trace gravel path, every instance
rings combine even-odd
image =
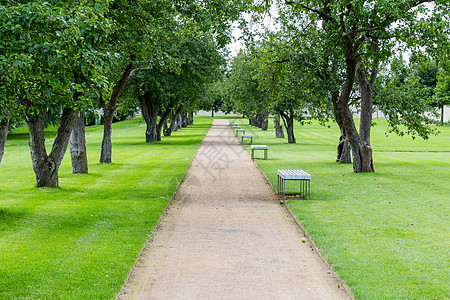
[[[166,214],[141,255],[118,299],[328,299],[351,299],[341,282],[337,279],[309,242],[302,243],[303,234],[287,211],[280,203],[274,192],[229,128],[227,120],[216,119],[198,151]]]

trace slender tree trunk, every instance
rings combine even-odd
[[[45,144],[44,132],[45,126],[45,112],[43,111],[35,115],[27,114],[26,121],[29,129],[30,137],[29,143],[33,169],[36,176],[37,187],[50,187],[54,188],[59,186],[58,179],[58,171],[68,145],[76,113],[73,109],[68,108],[64,108],[61,119],[50,155],[47,155]]]
[[[362,159],[362,168],[363,172],[374,172],[372,150],[370,138],[370,133],[372,125],[373,109],[373,86],[378,74],[378,61],[376,60],[374,64],[369,79],[366,73],[364,65],[360,57],[358,57],[358,68],[356,73],[358,80],[361,96],[361,110],[359,134],[361,139],[360,144]],[[378,51],[378,45],[374,44],[375,51]]]
[[[167,120],[171,112],[171,109],[173,108],[168,107],[165,112],[160,116],[160,120],[157,125],[157,141],[161,141],[161,132],[164,126],[165,131],[167,128]]]
[[[442,127],[444,124],[444,113],[445,113],[444,109],[444,105],[442,105],[441,108],[440,124]],[[1,158],[0,156],[0,160],[1,162]]]
[[[9,109],[7,112],[3,114],[2,113],[2,118],[0,122],[0,163],[1,163],[4,152],[6,146],[6,142],[8,133],[10,117],[11,114]]]
[[[277,139],[278,138],[284,138],[284,133],[282,125],[280,123],[280,117],[279,115],[275,115],[274,121],[274,125]]]
[[[70,138],[70,150],[72,166],[72,170],[73,174],[88,174],[88,167],[86,146],[85,129],[85,112],[77,112],[76,115],[72,131]]]
[[[104,102],[102,104],[104,111],[104,132],[103,136],[101,152],[100,163],[111,163],[112,159],[112,143],[111,139],[112,135],[112,125],[114,113],[116,109],[117,103],[120,93],[123,89],[131,73],[133,67],[133,63],[129,63],[124,69],[119,79],[114,88],[109,102],[107,106]]]
[[[292,116],[284,113],[281,114],[284,123],[288,138],[288,143],[296,143],[294,132],[294,120]]]
[[[182,106],[179,106],[177,109],[170,114],[170,124],[168,128],[164,131],[164,136],[171,136],[171,133],[177,131],[178,127],[177,122],[178,115],[182,108]]]

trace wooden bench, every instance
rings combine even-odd
[[[284,199],[286,194],[285,191],[285,180],[300,180],[300,197],[304,199],[309,199],[310,193],[310,185],[311,175],[302,170],[277,170],[278,180],[277,189],[277,193],[282,194]]]
[[[257,150],[264,150],[264,159],[267,160],[268,158],[268,146],[264,145],[251,145],[251,157],[253,161],[254,159],[254,151]]]
[[[247,135],[243,134],[241,137],[241,144],[244,144],[244,138],[250,138],[250,145],[254,145],[252,144],[253,136],[254,135]]]

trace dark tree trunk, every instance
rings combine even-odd
[[[280,123],[280,117],[279,115],[275,115],[274,122],[274,126],[277,138],[284,138],[284,133],[282,125]]]
[[[181,115],[181,127],[185,128],[186,127],[188,126],[187,117],[187,112],[183,112]]]
[[[177,117],[177,129],[181,129],[183,127],[182,124],[182,118],[181,114],[178,114]]]
[[[368,172],[373,172],[372,153],[370,146],[365,143],[362,139],[358,132],[354,123],[353,115],[348,105],[350,96],[355,79],[357,63],[357,56],[353,44],[353,35],[345,36],[346,77],[346,78],[343,90],[338,100],[334,105],[336,112],[342,119],[342,125],[351,146],[353,162],[353,169],[355,173]],[[366,105],[362,103],[363,109],[366,109]]]
[[[145,134],[146,138],[146,143],[158,141],[158,136],[157,131],[159,107],[160,107],[158,99],[149,92],[145,92],[144,95],[140,96],[139,98],[141,106],[142,115],[146,123],[146,130]]]
[[[73,109],[68,108],[64,108],[62,113],[60,125],[59,125],[50,155],[47,155],[45,144],[44,132],[45,126],[45,111],[35,115],[27,114],[26,120],[29,130],[30,136],[29,143],[33,169],[36,176],[37,187],[58,187],[58,171],[68,145],[76,113]]]
[[[214,108],[212,108],[211,115],[211,117],[214,117]]]
[[[108,105],[102,101],[102,104],[104,112],[104,132],[103,136],[101,152],[100,163],[111,163],[112,159],[112,143],[111,139],[112,135],[112,126],[113,118],[117,103],[120,93],[123,89],[132,71],[133,63],[129,63],[124,69],[119,79],[114,88]]]
[[[445,113],[444,109],[444,105],[442,105],[441,108],[440,124],[442,127],[444,124],[444,111]],[[0,156],[0,160],[1,162],[1,158]]]
[[[165,130],[164,131],[164,136],[171,136],[171,133],[177,131],[178,127],[177,123],[178,115],[181,110],[182,106],[179,106],[175,111],[171,112],[170,117],[170,123],[169,127]]]
[[[360,140],[359,144],[361,159],[361,168],[362,172],[374,172],[373,159],[370,138],[370,133],[372,124],[373,108],[373,86],[378,73],[378,61],[376,61],[373,67],[369,78],[368,78],[362,61],[360,57],[358,57],[358,67],[356,72],[358,80],[361,96],[361,111],[359,132]],[[375,43],[375,51],[379,50]]]
[[[86,146],[85,129],[85,112],[77,112],[76,115],[72,131],[70,138],[70,150],[72,166],[72,170],[73,174],[88,174],[88,167]]]
[[[292,116],[284,113],[281,114],[284,123],[288,138],[288,143],[296,143],[295,137],[294,134],[294,120]]]
[[[350,145],[349,140],[346,135],[344,130],[342,127],[338,146],[337,149],[337,157],[336,161],[342,163],[351,163],[351,149]]]
[[[188,121],[188,125],[193,125],[194,123],[194,113],[192,112],[190,113],[189,113],[187,121]]]
[[[8,133],[10,116],[10,112],[9,109],[6,113],[2,114],[2,118],[0,122],[0,163],[1,163],[4,152],[6,146],[6,142]]]
[[[169,107],[164,113],[164,114],[160,116],[160,120],[157,125],[157,141],[161,141],[161,133],[162,129],[167,130],[167,120],[171,112],[171,108]]]

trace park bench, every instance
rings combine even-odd
[[[230,127],[232,127],[236,125],[238,125],[234,122],[230,122]]]
[[[239,137],[239,133],[242,133],[244,136],[245,132],[245,129],[237,129],[236,132],[236,136]]]
[[[251,157],[253,161],[254,159],[254,151],[257,150],[264,150],[264,159],[267,160],[268,158],[268,146],[266,145],[251,145]]]
[[[302,170],[277,170],[278,179],[277,190],[277,194],[282,194],[284,199],[286,194],[285,191],[285,180],[296,180],[300,181],[300,197],[304,199],[309,199],[310,193],[310,185],[311,175]]]
[[[240,126],[236,125],[233,125],[232,128],[234,132],[235,130],[240,129]]]
[[[243,134],[241,137],[241,144],[244,144],[244,138],[250,138],[250,145],[254,145],[252,144],[253,136],[254,135],[247,135]]]

